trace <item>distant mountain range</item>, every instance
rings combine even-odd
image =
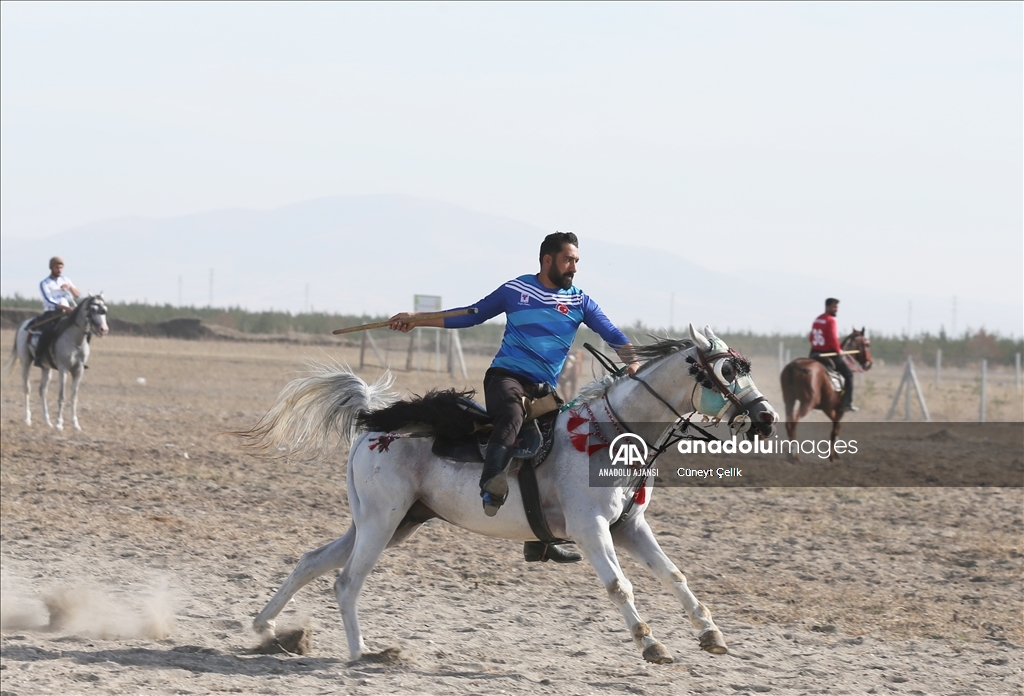
[[[511,277],[536,271],[539,242],[550,230],[441,203],[401,195],[327,197],[264,211],[227,209],[166,219],[123,218],[94,223],[39,240],[0,239],[0,294],[35,296],[49,257],[57,253],[66,259],[68,275],[85,291],[104,291],[110,299],[204,306],[211,302],[215,306],[237,305],[250,309],[318,310],[345,313],[388,314],[412,308],[414,294],[441,295],[446,307],[472,303]],[[682,326],[687,322],[761,333],[805,331],[828,295],[842,299],[840,319],[844,330],[855,324],[893,334],[906,329],[909,302],[913,303],[912,331],[951,329],[951,298],[887,296],[881,277],[872,287],[800,276],[798,272],[734,273],[729,260],[756,252],[756,245],[741,239],[694,239],[692,261],[660,250],[590,239],[579,229],[581,240],[578,285],[595,298],[614,322],[627,326],[638,320],[651,327]],[[1005,302],[962,301],[957,310],[957,330],[982,327],[1020,337],[1024,320],[1024,297]]]

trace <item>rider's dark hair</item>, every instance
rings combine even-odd
[[[836,304],[840,302],[838,299],[830,297],[825,300],[825,304],[826,308],[831,305]]]
[[[542,264],[544,255],[550,255],[554,258],[563,248],[565,244],[571,244],[578,247],[578,240],[576,234],[569,232],[556,232],[546,236],[540,247],[539,259]]]

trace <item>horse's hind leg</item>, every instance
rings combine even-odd
[[[22,359],[22,374],[25,405],[25,424],[30,426],[32,424],[30,406],[30,373],[32,366],[31,360]]]
[[[335,582],[334,587],[339,609],[343,620],[351,659],[356,660],[366,651],[359,625],[357,602],[364,582],[395,534],[404,513],[398,513],[388,505],[372,506],[372,517],[360,517],[354,546],[349,560]],[[364,499],[362,505],[363,512],[369,512],[371,508]]]
[[[295,594],[308,583],[327,572],[344,566],[350,557],[356,536],[356,528],[353,524],[343,536],[332,542],[303,555],[292,572],[267,604],[254,620],[253,627],[258,633],[265,635],[273,635],[275,627],[275,619]]]
[[[611,535],[607,528],[607,523],[597,518],[595,524],[584,534],[572,534],[584,555],[595,569],[610,598],[620,611],[635,642],[642,652],[642,656],[649,662],[660,664],[670,663],[674,660],[664,645],[654,638],[650,628],[640,617],[635,606],[631,583],[623,574],[616,557]]]
[[[728,652],[723,636],[713,620],[710,611],[693,594],[688,587],[686,578],[666,555],[658,543],[646,520],[640,517],[637,523],[618,530],[613,535],[614,540],[640,562],[648,566],[665,587],[679,600],[697,631],[701,648],[714,654],[724,654]]]

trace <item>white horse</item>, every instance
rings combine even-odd
[[[47,393],[51,369],[44,360],[39,390],[44,420],[47,426],[63,430],[66,376],[71,374],[71,421],[75,430],[81,430],[77,414],[78,390],[90,352],[89,339],[93,331],[102,336],[109,332],[106,319],[107,308],[101,293],[95,296],[88,296],[67,316],[58,320],[56,329],[59,333],[52,343],[54,361],[58,371],[60,386],[56,424],[51,423],[47,402]],[[25,400],[25,424],[31,425],[29,376],[33,363],[30,347],[31,334],[27,327],[34,320],[28,319],[19,326],[11,355],[3,369],[5,373],[12,368],[17,359],[22,362],[22,376]]]
[[[654,636],[635,608],[632,588],[616,558],[616,548],[623,548],[651,570],[682,605],[696,629],[701,647],[714,654],[727,653],[725,641],[710,613],[688,588],[686,578],[662,551],[643,515],[651,499],[653,481],[606,487],[591,486],[588,451],[580,451],[580,433],[592,428],[611,437],[632,429],[652,443],[683,421],[679,415],[694,411],[727,421],[739,433],[772,435],[778,415],[754,386],[748,363],[705,327],[703,334],[690,327],[692,341],[666,340],[637,348],[638,356],[648,360],[634,378],[607,378],[589,385],[578,400],[556,418],[553,446],[545,464],[536,471],[544,514],[553,536],[576,542],[624,619],[645,660],[656,663],[672,662],[672,655]],[[385,548],[408,538],[422,522],[434,517],[487,536],[524,541],[536,539],[525,515],[517,477],[510,477],[508,500],[496,517],[485,516],[479,496],[480,465],[438,458],[431,453],[431,439],[380,439],[380,433],[354,433],[357,415],[383,408],[395,398],[386,392],[392,381],[388,373],[371,386],[344,368],[321,365],[316,373],[289,383],[271,410],[246,436],[249,445],[272,455],[285,444],[295,453],[313,457],[327,455],[334,432],[353,438],[347,466],[347,490],[352,516],[351,526],[341,538],[303,555],[297,566],[254,621],[254,628],[267,639],[274,640],[275,618],[299,589],[328,571],[344,567],[334,586],[352,660],[360,657],[365,650],[356,610],[361,587]],[[637,432],[657,424],[657,432]]]

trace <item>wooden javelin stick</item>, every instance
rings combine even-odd
[[[61,313],[48,318],[44,320],[32,325],[28,327],[31,331],[43,325],[56,320],[61,319],[69,315],[71,313]]]
[[[861,351],[857,350],[851,351],[846,351],[823,353],[819,353],[817,357],[831,357],[839,355],[848,355],[857,354]]]
[[[424,321],[442,318],[453,317],[478,314],[478,309],[474,307],[463,309],[437,312],[421,314],[411,318],[408,323],[413,324]],[[336,335],[360,331],[389,327],[389,321],[383,321],[340,329],[331,332]]]

